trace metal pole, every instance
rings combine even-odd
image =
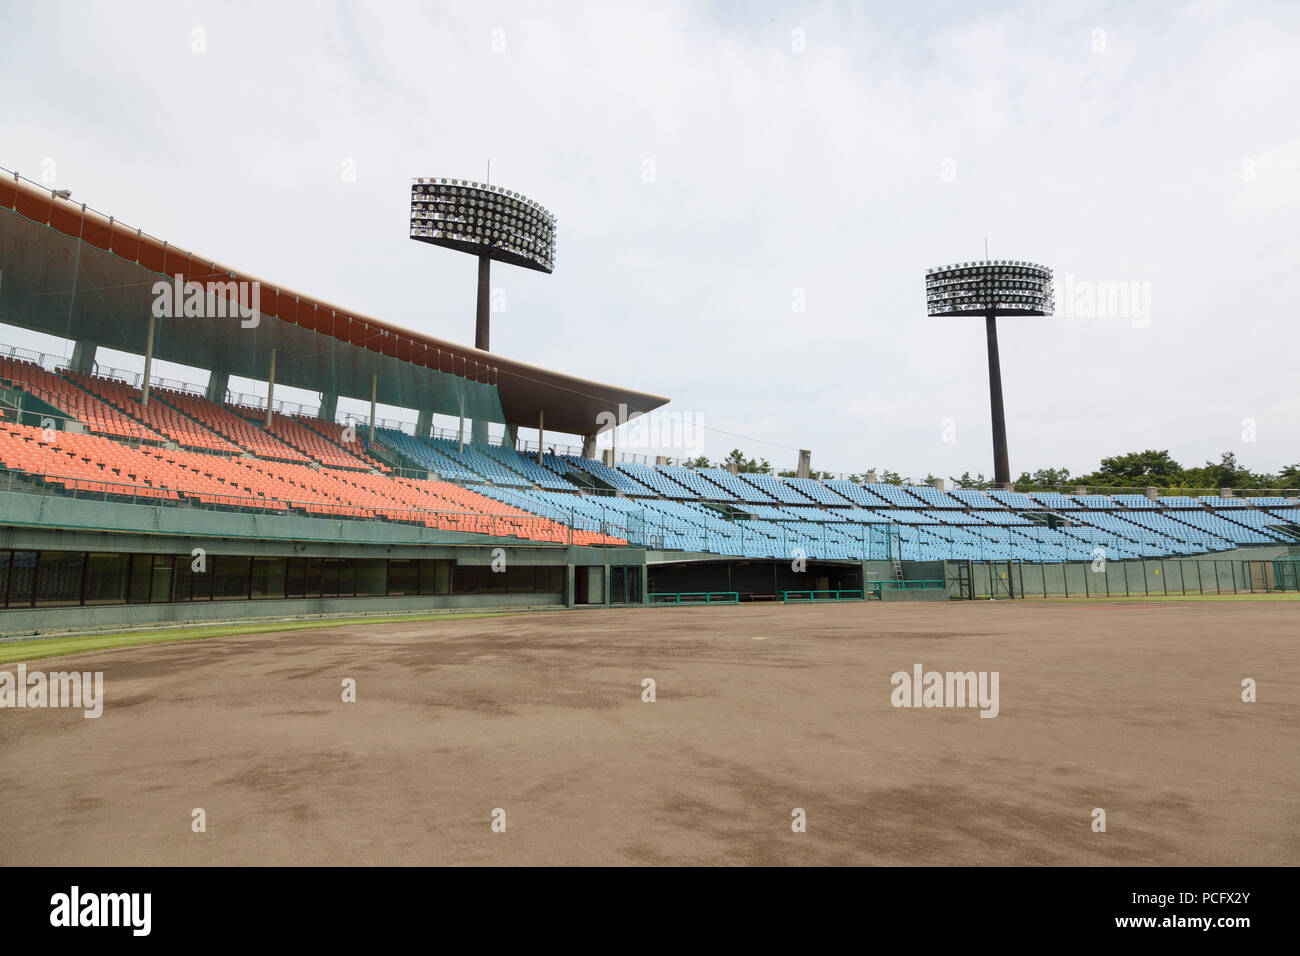
[[[148,408],[150,389],[150,381],[153,346],[155,334],[155,317],[151,310],[148,321],[144,371],[142,383],[142,394],[141,403],[143,407]]]
[[[475,348],[485,351],[489,351],[490,322],[490,259],[486,256],[480,256],[478,270],[476,326]]]
[[[537,462],[539,466],[543,465],[544,429],[544,411],[539,409],[539,445],[537,458]]]
[[[986,327],[994,457],[994,481],[1001,486],[1011,483],[1007,444],[1006,429],[996,324],[996,314],[990,312],[986,317]]]
[[[269,430],[272,423],[273,396],[275,383],[276,349],[273,346],[270,351],[269,364],[267,405],[264,426]],[[371,436],[371,441],[373,444],[373,430]],[[373,406],[372,408],[372,421],[373,419]]]
[[[369,434],[369,441],[372,445],[375,440],[376,396],[377,398],[377,373],[372,373],[372,383],[370,409]]]

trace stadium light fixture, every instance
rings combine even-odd
[[[540,204],[498,186],[447,178],[416,178],[411,184],[410,235],[412,239],[476,255],[479,259],[478,292],[475,346],[485,351],[489,350],[489,320],[490,262],[494,260],[549,274],[555,269],[556,218]]]
[[[928,316],[979,315],[985,316],[986,324],[994,454],[994,481],[1004,487],[1011,483],[996,324],[997,316],[1051,316],[1054,311],[1053,275],[1049,267],[1021,260],[986,260],[960,263],[928,269],[925,277]]]

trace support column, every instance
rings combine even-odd
[[[538,431],[539,435],[538,442],[539,445],[537,457],[537,462],[539,466],[543,464],[544,444],[544,411],[539,409],[539,416]]]
[[[994,481],[1001,488],[1011,483],[1008,454],[1005,418],[996,325],[996,315],[989,313],[986,317],[986,324],[994,457]]]
[[[418,411],[415,437],[420,438],[426,438],[430,436],[432,428],[432,411],[429,409],[422,409]]]
[[[809,477],[811,468],[811,450],[800,449],[798,457],[797,476],[802,479],[806,479]]]
[[[89,342],[79,340],[75,342],[70,365],[72,371],[88,375],[92,374],[96,355],[97,347]]]
[[[576,606],[574,589],[575,585],[575,568],[573,564],[566,564],[566,588],[565,593],[567,606],[571,608]]]
[[[272,424],[273,412],[273,403],[275,380],[276,348],[272,347],[270,351],[268,379],[268,389],[267,404],[264,427],[269,430]]]
[[[369,427],[369,442],[373,445],[375,438],[376,401],[377,389],[377,373],[372,373],[372,382],[370,408]]]
[[[149,400],[153,345],[155,336],[155,330],[156,318],[151,311],[148,321],[144,369],[142,383],[142,394],[141,403],[143,407],[148,407]]]
[[[512,448],[516,448],[518,441],[518,426],[516,425],[507,423],[505,427],[505,432],[503,440],[503,444],[505,444]]]
[[[215,366],[210,372],[209,381],[205,395],[208,401],[218,404],[224,404],[228,388],[230,373]]]
[[[596,434],[583,436],[582,454],[583,458],[594,459],[596,452]]]
[[[320,395],[320,402],[319,417],[324,420],[332,422],[335,421],[337,415],[338,393],[321,392]]]
[[[460,403],[460,410],[458,430],[458,451],[463,452],[464,444],[465,419],[464,414],[464,397],[462,393],[459,399]]]
[[[643,562],[639,569],[641,584],[640,592],[642,596],[642,606],[649,606],[648,589],[648,566]]]

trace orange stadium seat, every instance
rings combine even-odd
[[[161,502],[195,501],[209,506],[251,508],[270,512],[412,523],[438,529],[561,544],[625,544],[623,539],[595,532],[571,530],[567,525],[516,508],[447,482],[407,478],[258,457],[230,457],[187,449],[142,445],[136,448],[104,436],[57,431],[47,440],[43,429],[0,421],[0,466],[44,480],[46,484],[72,492],[104,494]]]

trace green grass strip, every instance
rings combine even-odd
[[[142,630],[100,634],[13,641],[0,644],[0,664],[103,650],[209,638],[374,624],[468,619],[507,616],[516,612],[484,612],[480,613],[437,613],[424,615],[378,616],[310,621],[263,622],[178,628],[162,630]]]

